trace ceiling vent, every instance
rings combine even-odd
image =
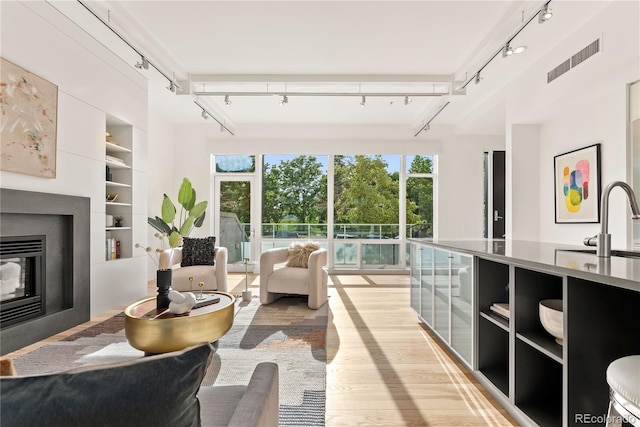
[[[600,51],[600,39],[598,39],[571,57],[571,67],[573,68],[575,67],[587,59]]]
[[[598,39],[593,42],[556,67],[547,73],[547,83],[549,83],[556,79],[600,51],[600,39]]]
[[[559,77],[563,74],[567,72],[571,69],[571,64],[570,59],[568,59],[547,73],[547,83],[549,83]]]

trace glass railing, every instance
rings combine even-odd
[[[407,249],[405,254],[401,254],[399,224],[339,224],[333,226],[333,233],[329,234],[327,224],[282,223],[262,223],[262,229],[261,252],[276,247],[286,247],[293,242],[301,239],[318,241],[322,247],[328,248],[328,241],[333,239],[333,264],[335,268],[358,269],[394,267],[399,268],[405,268],[409,265]],[[406,238],[432,238],[432,224],[426,223],[406,224],[405,233]]]

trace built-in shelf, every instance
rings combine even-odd
[[[118,162],[114,162],[109,160],[105,160],[106,165],[107,165],[112,169],[130,169],[131,167],[129,165]]]
[[[553,337],[536,332],[524,334],[517,333],[516,337],[532,347],[555,360],[562,365],[563,362],[562,346],[556,342]]]
[[[116,187],[125,188],[129,188],[132,186],[129,184],[112,181],[105,181],[106,188],[107,187]]]
[[[133,213],[133,175],[132,170],[133,154],[132,149],[134,136],[133,127],[114,117],[107,117],[106,129],[108,141],[105,141],[105,163],[106,167],[105,186],[105,199],[114,201],[105,201],[105,209],[107,218],[105,218],[105,252],[104,257],[106,261],[113,261],[113,253],[119,253],[119,259],[131,258],[133,253],[133,231],[132,227]],[[122,217],[121,227],[115,227],[116,217]],[[121,161],[112,161],[111,157],[115,158]]]
[[[493,323],[497,326],[505,330],[505,331],[509,331],[509,323],[508,319],[493,313],[485,310],[481,310],[480,316]]]
[[[129,149],[125,147],[109,142],[105,142],[106,146],[106,152],[109,153],[109,152],[116,153],[129,153],[133,152]]]

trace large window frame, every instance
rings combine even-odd
[[[315,238],[323,247],[327,248],[331,255],[328,261],[328,269],[333,273],[346,272],[371,273],[408,271],[409,267],[410,246],[406,235],[407,179],[412,178],[432,178],[433,198],[433,238],[437,237],[438,222],[437,218],[438,158],[437,154],[396,154],[400,157],[398,202],[399,206],[398,224],[400,232],[398,238],[393,240],[373,239],[337,239],[333,237],[334,223],[334,197],[335,193],[334,184],[334,154],[313,154],[318,157],[327,155],[327,239]],[[274,247],[286,247],[298,238],[273,238],[269,236],[263,236],[262,212],[263,166],[264,157],[271,154],[255,154],[255,172],[215,172],[215,155],[212,155],[211,168],[211,183],[219,180],[241,175],[245,177],[253,176],[254,187],[252,195],[256,202],[256,208],[253,215],[251,228],[255,230],[253,245],[257,259],[262,251]],[[398,265],[369,265],[363,264],[362,259],[363,248],[377,244],[387,245],[396,244],[398,252]],[[342,245],[346,243],[357,245],[357,262],[348,266],[337,264],[334,260],[336,245]],[[433,161],[432,173],[408,173],[407,159],[415,155],[431,156]],[[212,230],[217,230],[220,224],[214,223],[220,218],[212,218]],[[218,197],[212,184],[212,201]]]

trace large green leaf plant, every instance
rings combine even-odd
[[[188,237],[193,229],[193,228],[202,226],[205,218],[208,201],[202,201],[196,204],[196,192],[189,179],[185,177],[180,187],[177,200],[181,207],[179,215],[178,216],[176,207],[170,198],[165,193],[162,203],[161,212],[161,216],[148,217],[148,223],[154,228],[168,237],[169,246],[173,248],[182,245],[182,237]]]

